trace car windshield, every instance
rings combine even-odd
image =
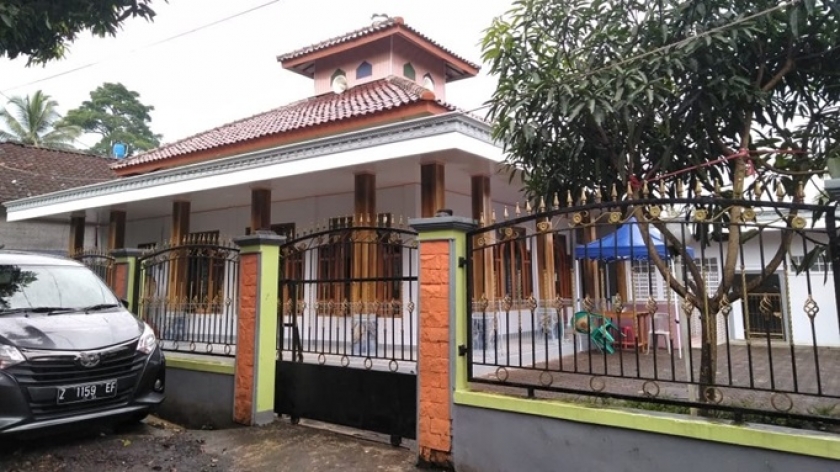
[[[15,265],[0,265],[0,312],[21,311],[36,309],[75,309],[119,305],[119,301],[98,276],[86,267],[77,266]]]

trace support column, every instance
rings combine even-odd
[[[446,207],[445,200],[445,165],[441,163],[430,163],[421,165],[421,218],[428,218],[433,217],[437,211]]]
[[[70,230],[68,246],[68,252],[71,256],[78,253],[82,252],[84,248],[85,233],[86,228],[85,217],[84,215],[78,215],[74,216],[71,216],[70,223]]]
[[[467,360],[466,356],[458,356],[457,346],[467,346],[467,329],[457,330],[457,326],[466,326],[466,270],[459,266],[459,261],[466,256],[466,232],[475,228],[472,218],[446,217],[412,219],[409,223],[419,233],[420,247],[419,285],[418,400],[418,441],[419,463],[426,465],[452,469],[452,398],[455,389],[467,389],[467,380],[465,376],[456,376],[455,371],[466,372]]]
[[[376,174],[362,173],[354,175],[354,226],[376,226],[377,215],[376,210]],[[357,279],[371,278],[376,276],[375,270],[378,266],[377,255],[374,245],[362,242],[353,244],[352,273],[353,277]],[[376,296],[376,282],[362,282],[359,287],[353,287],[352,292],[354,302],[374,301]],[[369,231],[357,231],[355,235],[357,241],[369,241],[372,236]]]
[[[126,215],[126,211],[116,210],[111,210],[110,214],[108,232],[108,239],[107,250],[112,251],[125,248]]]
[[[274,405],[275,395],[277,316],[279,264],[279,247],[286,239],[271,232],[259,233],[233,239],[240,248],[239,307],[237,322],[237,351],[235,360],[234,422],[245,425],[263,425],[274,421]]]
[[[138,259],[142,256],[142,251],[137,249],[124,248],[120,248],[115,250],[111,251],[111,256],[115,257],[112,289],[119,298],[128,302],[128,309],[133,313],[141,315],[138,311],[140,288],[140,281],[138,275]]]
[[[251,212],[250,223],[251,233],[254,234],[260,230],[268,230],[271,226],[271,189],[265,188],[251,189]]]
[[[477,299],[485,297],[490,301],[494,300],[495,294],[493,255],[493,249],[485,249],[479,257],[474,257],[473,293]],[[472,218],[483,226],[491,226],[492,205],[490,181],[490,177],[486,175],[475,175],[471,179]],[[474,237],[473,247],[479,247],[478,238],[485,238],[485,246],[491,246],[495,241],[495,233],[484,233]]]
[[[179,244],[183,243],[185,238],[189,235],[190,227],[190,213],[191,205],[189,201],[174,201],[172,208],[172,224],[170,238],[170,242],[173,244]]]
[[[178,246],[186,242],[190,229],[190,210],[191,206],[189,201],[174,201],[172,208],[172,223],[170,235],[170,244],[174,246]],[[187,296],[188,260],[186,250],[181,252],[175,253],[174,258],[171,262],[170,285],[173,289],[167,290],[168,295],[176,299],[183,299]]]
[[[555,253],[556,248],[552,231],[551,222],[549,218],[540,218],[536,224],[547,227],[537,238],[538,268],[539,293],[543,308],[549,308],[556,295],[555,275],[557,272],[555,265],[556,254]]]

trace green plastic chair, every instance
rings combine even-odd
[[[609,329],[617,329],[617,326],[609,319],[600,314],[591,313],[583,311],[574,314],[573,319],[575,332],[588,335],[590,342],[596,346],[600,352],[605,351],[611,355],[615,352],[614,344],[615,340]],[[597,320],[597,326],[595,326],[593,320]],[[594,326],[589,326],[591,322]]]

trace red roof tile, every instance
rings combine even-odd
[[[223,125],[115,163],[112,167],[116,169],[157,161],[268,136],[341,121],[397,108],[422,101],[434,100],[434,94],[412,81],[399,77],[391,76],[386,78],[355,86],[341,94],[328,93],[302,100],[247,118]],[[453,106],[437,101],[441,105],[452,111],[456,110]]]
[[[115,159],[78,152],[37,147],[13,142],[0,142],[0,203],[114,179],[117,177],[110,165]]]
[[[298,58],[326,49],[380,32],[390,29],[403,28],[418,36],[433,46],[456,59],[465,63],[474,69],[481,70],[479,65],[460,56],[413,28],[405,24],[403,18],[399,17],[393,17],[387,19],[333,38],[277,56],[278,61],[283,62]]]

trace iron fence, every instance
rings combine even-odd
[[[417,293],[417,234],[383,215],[376,220],[354,225],[352,217],[333,219],[323,228],[289,241],[281,247],[278,310],[278,359],[393,371],[413,370],[417,357],[416,343],[417,327],[416,307]]]
[[[515,211],[514,218],[485,224],[468,234],[468,376],[476,386],[522,388],[531,396],[608,397],[642,408],[686,410],[696,407],[709,414],[734,416],[755,415],[840,423],[840,349],[837,291],[839,262],[834,207],[763,199],[727,200],[716,197],[632,200],[588,203],[567,207],[538,205],[537,211]]]
[[[109,287],[113,287],[113,279],[115,263],[115,258],[106,252],[99,249],[86,249],[70,255],[73,259],[83,264],[99,276]]]
[[[236,342],[239,263],[239,249],[231,243],[220,242],[217,237],[191,237],[181,243],[164,245],[149,252],[139,259],[137,266],[140,286],[138,315],[154,328],[164,350],[194,352],[213,355],[236,356]]]

